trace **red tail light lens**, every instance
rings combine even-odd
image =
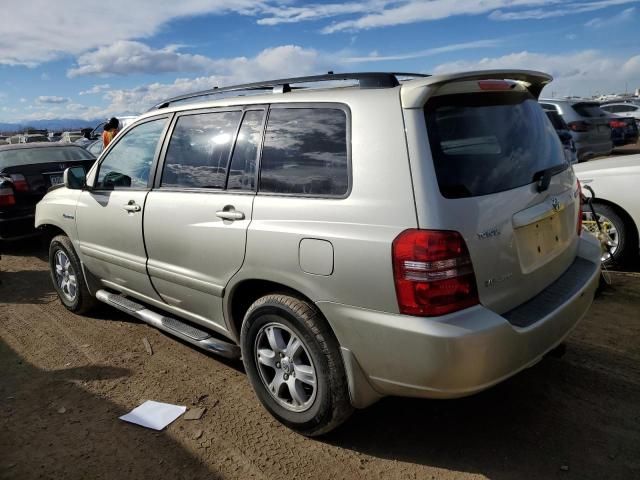
[[[622,128],[626,127],[626,123],[624,121],[618,120],[611,120],[609,123],[610,127],[613,128]]]
[[[582,231],[582,224],[583,218],[582,214],[583,198],[580,181],[578,179],[577,181],[577,186],[579,202],[579,209],[577,223],[577,235],[580,236]]]
[[[568,123],[568,127],[573,131],[578,132],[585,132],[589,131],[589,124],[583,121],[574,121],[576,122],[572,122]]]
[[[0,206],[8,206],[15,205],[16,202],[13,189],[10,187],[0,187]]]
[[[481,80],[477,82],[480,90],[491,91],[501,91],[508,90],[512,89],[515,85],[514,83],[504,80]]]
[[[407,315],[430,316],[442,315],[470,307],[479,303],[476,283],[472,263],[464,240],[458,232],[409,229],[403,232],[394,240],[392,248],[395,286],[400,312]]]
[[[29,190],[29,186],[24,175],[20,174],[9,174],[10,177],[14,186],[14,190],[17,192],[25,192]]]

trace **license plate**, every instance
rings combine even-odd
[[[63,182],[63,176],[61,175],[51,175],[49,178],[52,186],[60,184],[64,183]]]

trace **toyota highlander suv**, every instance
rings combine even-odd
[[[580,186],[565,156],[559,139],[536,98],[552,77],[538,72],[497,70],[432,76],[382,73],[335,74],[282,80],[215,89],[178,97],[159,104],[121,132],[86,175],[81,169],[67,169],[62,187],[52,189],[38,205],[35,223],[51,235],[49,257],[52,281],[64,306],[73,312],[84,313],[99,300],[186,341],[229,358],[241,358],[258,399],[280,422],[305,435],[322,435],[341,423],[353,412],[389,395],[453,399],[483,390],[534,364],[565,339],[590,306],[598,282],[601,251],[595,237],[581,233]]]

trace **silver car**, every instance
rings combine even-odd
[[[584,161],[594,157],[610,154],[613,148],[613,143],[611,137],[611,128],[609,124],[609,115],[601,109],[599,103],[592,101],[580,99],[541,99],[540,103],[545,110],[555,111],[561,115],[569,127],[576,147],[579,161]]]
[[[99,300],[195,345],[230,358],[241,358],[259,400],[280,422],[306,435],[320,435],[338,426],[356,408],[363,408],[388,395],[434,398],[462,397],[485,389],[536,363],[565,339],[590,306],[600,275],[600,245],[593,236],[581,233],[580,188],[556,133],[536,99],[551,77],[530,71],[488,71],[432,76],[368,73],[315,76],[216,89],[167,100],[139,118],[112,141],[87,176],[75,169],[66,170],[64,186],[50,191],[37,207],[36,225],[49,233],[51,278],[64,306],[81,314]]]

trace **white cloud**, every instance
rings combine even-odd
[[[154,0],[110,0],[106,2],[78,2],[74,0],[57,0],[53,6],[50,0],[3,0],[2,9],[5,14],[0,26],[0,64],[33,66],[59,57],[66,54],[76,55],[120,40],[149,37],[157,33],[161,27],[170,21],[191,16],[207,14],[220,14],[235,12],[250,15],[255,13],[264,0],[184,0],[167,2]]]
[[[86,75],[125,75],[141,73],[152,74],[156,73],[212,71],[216,66],[216,62],[209,58],[201,55],[195,55],[177,52],[179,46],[171,45],[161,49],[154,49],[140,42],[128,41],[118,41],[109,46],[85,53],[78,57],[76,67],[70,69],[66,74],[71,78]]]
[[[71,100],[70,99],[66,97],[56,96],[40,96],[36,98],[36,103],[39,104],[60,104],[67,103]]]
[[[373,52],[369,56],[349,57],[342,59],[341,62],[348,63],[362,63],[384,61],[389,61],[404,60],[427,57],[443,53],[483,48],[488,48],[495,47],[501,44],[501,40],[495,39],[488,39],[449,45],[411,52],[392,55],[380,55],[377,51]]]
[[[633,3],[635,3],[639,0],[599,0],[601,1],[583,2],[574,1],[566,2],[553,2],[561,4],[552,8],[541,8],[508,12],[501,10],[493,11],[488,17],[494,20],[506,21],[517,20],[536,20],[559,17],[595,11],[608,7]]]
[[[214,87],[289,76],[302,76],[328,70],[330,59],[314,50],[292,45],[286,45],[264,50],[252,58],[240,57],[229,59],[216,60],[215,75],[192,78],[178,78],[172,83],[155,83],[130,89],[120,89],[108,91],[105,95],[110,103],[107,108],[108,114],[104,116],[128,113],[140,113],[168,98],[191,92],[210,89]]]
[[[599,29],[614,26],[625,23],[634,19],[635,13],[635,7],[631,7],[624,10],[617,14],[610,17],[605,18],[597,17],[585,23],[586,27]]]
[[[85,95],[98,94],[110,89],[111,88],[110,84],[97,84],[99,85],[94,85],[94,86],[87,90],[81,91],[80,90],[79,95]]]
[[[567,54],[550,55],[525,51],[492,58],[488,57],[479,60],[459,61],[442,64],[436,67],[433,73],[508,68],[537,70],[549,73],[554,76],[554,81],[544,89],[543,96],[551,96],[554,91],[556,96],[575,95],[590,96],[597,93],[616,91],[623,91],[626,81],[630,82],[629,86],[635,88],[634,81],[640,88],[640,54],[629,58],[617,58],[605,53],[594,50],[586,50]]]

